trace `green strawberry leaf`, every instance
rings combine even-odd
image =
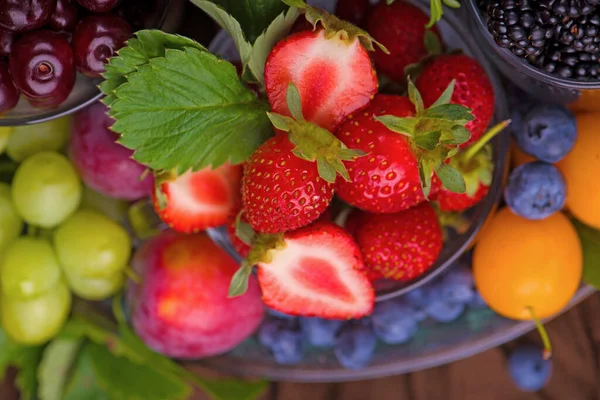
[[[283,115],[270,112],[267,112],[267,116],[271,122],[274,127],[285,132],[289,132],[289,131],[299,124],[296,121],[290,117],[285,116]]]
[[[440,142],[440,139],[442,132],[438,130],[436,131],[432,131],[415,137],[414,140],[415,144],[421,148],[428,150],[434,150]]]
[[[94,368],[93,361],[86,345],[80,352],[75,363],[71,377],[65,386],[62,400],[111,400],[107,391],[102,388],[98,383],[98,379]]]
[[[424,39],[425,47],[429,55],[438,55],[442,54],[442,46],[438,36],[431,30],[427,29],[425,32]]]
[[[438,106],[430,108],[422,112],[420,115],[421,118],[432,119],[441,119],[449,121],[471,121],[475,118],[471,112],[472,110],[461,105],[455,104],[443,104]]]
[[[336,168],[329,163],[327,163],[325,159],[321,158],[317,158],[316,163],[317,161],[317,167],[319,175],[322,178],[326,181],[331,183],[335,182],[335,179],[337,175]],[[347,173],[346,171],[346,176],[348,176]]]
[[[433,170],[430,162],[428,162],[424,159],[422,157],[419,161],[419,165],[418,169],[420,177],[421,185],[425,199],[428,200],[431,190],[431,182]]]
[[[444,187],[452,192],[457,193],[466,193],[466,187],[465,180],[457,169],[445,164],[441,164],[436,168],[436,172],[441,182]]]
[[[410,101],[412,102],[415,107],[417,114],[421,114],[424,110],[424,103],[422,97],[420,93],[410,78],[409,76],[408,79],[408,93]]]
[[[44,346],[36,346],[34,347],[22,347],[21,349],[15,357],[13,365],[18,369],[18,372],[15,380],[15,384],[19,391],[21,400],[35,400],[36,398],[38,388],[37,371],[38,365],[42,357]]]
[[[436,101],[432,104],[430,108],[433,108],[442,105],[449,104],[451,100],[454,90],[456,81],[454,78],[444,91]]]
[[[164,58],[155,58],[128,76],[128,82],[115,90],[116,101],[112,104],[110,114],[117,120],[112,129],[121,134],[120,143],[134,150],[134,159],[156,170],[174,170],[181,174],[192,168],[196,170],[209,166],[216,167],[228,161],[235,165],[241,163],[273,133],[266,113],[268,106],[266,102],[258,101],[253,93],[242,84],[233,65],[209,53],[186,47],[183,51],[167,49]]]
[[[407,118],[398,117],[391,115],[375,116],[374,118],[375,120],[385,125],[389,129],[395,132],[411,138],[414,137],[418,120],[414,118],[406,117]]]
[[[243,210],[237,214],[235,222],[235,233],[236,237],[246,244],[251,246],[254,239],[256,237],[256,233],[250,225],[242,220],[241,217],[243,213]]]
[[[228,293],[228,297],[235,297],[243,295],[247,291],[248,285],[249,280],[252,273],[252,266],[244,261],[232,278],[229,288]]]
[[[470,139],[471,133],[468,129],[460,125],[456,125],[451,128],[449,137],[445,138],[440,142],[443,144],[461,144],[466,142]]]
[[[217,4],[235,19],[239,24],[249,42],[254,43],[257,39],[270,25],[276,17],[286,10],[286,5],[280,0],[253,0],[249,1],[231,0],[210,0]]]
[[[205,391],[213,397],[213,399],[226,400],[254,400],[259,399],[268,388],[268,383],[264,381],[260,382],[248,382],[240,381],[223,380],[217,381],[207,382],[203,387]]]
[[[81,346],[81,340],[63,339],[56,339],[49,343],[44,350],[42,358],[38,368],[37,375],[39,384],[38,391],[38,396],[40,400],[62,400],[64,388],[73,369],[73,364],[76,359]]]
[[[286,98],[287,104],[291,114],[296,121],[300,122],[304,121],[301,101],[300,94],[296,86],[292,83],[290,83],[287,90],[286,94]]]
[[[572,220],[578,232],[582,244],[583,252],[583,281],[588,284],[600,290],[600,263],[597,261],[600,260],[600,231],[594,229],[572,218]]]

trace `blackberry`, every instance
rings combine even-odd
[[[542,15],[539,11],[537,0],[502,0],[500,1],[492,1],[488,7],[488,28],[498,45],[509,49],[516,55],[522,57],[535,57],[540,55],[546,50],[550,39],[555,35],[555,27],[559,20],[553,14],[549,8]]]
[[[545,72],[565,78],[581,80],[592,80],[597,79],[600,75],[600,67],[599,58],[600,54],[594,54],[583,51],[577,51],[571,47],[555,43],[551,47],[545,55],[539,58],[535,64]]]
[[[600,15],[594,14],[568,20],[564,23],[557,26],[555,36],[558,43],[573,49],[575,51],[581,51],[589,53],[598,53],[600,50]]]
[[[538,2],[540,7],[551,10],[553,14],[563,17],[574,18],[587,15],[595,11],[596,7],[600,2],[600,0],[541,0]]]

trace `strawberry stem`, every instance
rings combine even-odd
[[[489,131],[484,134],[478,141],[465,151],[465,154],[463,159],[466,164],[490,141],[499,133],[507,127],[511,123],[510,119],[501,122],[492,127]]]
[[[527,308],[530,314],[532,319],[535,323],[537,329],[541,337],[544,346],[544,350],[543,357],[545,360],[549,359],[552,355],[552,346],[547,332],[545,328],[539,319],[536,315],[533,307],[529,306]]]
[[[127,266],[124,270],[125,275],[133,282],[136,284],[140,284],[141,282],[141,278],[139,274],[129,266]]]

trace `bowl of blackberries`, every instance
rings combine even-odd
[[[148,28],[159,28],[162,24],[172,0],[0,0],[0,126],[10,126],[37,123],[71,113],[97,100],[101,96],[97,86],[101,81],[105,61],[114,55],[137,30]]]
[[[584,100],[588,103],[597,103],[596,107],[600,107],[600,102],[594,100],[596,91],[600,91],[600,0],[468,0],[466,4],[473,22],[471,26],[474,38],[488,50],[489,57],[506,78],[531,94],[542,99],[568,104]]]

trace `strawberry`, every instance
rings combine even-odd
[[[363,27],[366,21],[369,12],[371,8],[371,4],[369,0],[339,0],[337,3],[335,13],[337,16],[343,20],[350,22],[356,26]]]
[[[350,178],[349,182],[339,179],[336,183],[336,190],[339,197],[346,202],[358,208],[375,213],[395,213],[409,208],[425,200],[427,196],[440,186],[437,180],[438,175],[443,185],[456,192],[462,192],[466,189],[458,172],[444,163],[447,158],[457,151],[456,145],[468,138],[468,133],[461,124],[456,115],[447,115],[450,119],[443,119],[446,112],[452,108],[460,114],[458,118],[473,118],[464,107],[454,107],[444,103],[451,97],[452,84],[433,108],[424,109],[418,92],[409,81],[410,98],[391,95],[376,95],[374,99],[366,108],[351,116],[341,125],[336,134],[346,146],[364,151],[367,155],[346,164]]]
[[[403,281],[408,281],[418,277],[428,270],[436,261],[443,246],[443,237],[441,228],[435,211],[429,203],[422,203],[412,208],[395,214],[365,214],[361,220],[361,223],[355,234],[356,239],[363,255],[367,269],[381,273],[385,278]]]
[[[241,166],[236,166],[225,164],[215,169],[207,168],[194,172],[189,171],[179,176],[174,176],[170,173],[165,173],[156,177],[156,188],[153,194],[153,203],[156,211],[162,220],[174,230],[185,233],[196,233],[205,229],[222,225],[226,223],[229,216],[234,210],[239,193],[242,171]]]
[[[438,205],[440,211],[447,212],[460,212],[472,207],[480,202],[487,194],[491,183],[494,166],[492,156],[492,149],[487,144],[492,138],[503,130],[511,121],[504,121],[496,125],[468,149],[462,151],[448,162],[459,171],[465,180],[466,185],[466,189],[465,193],[453,193],[443,188],[432,198]]]
[[[286,96],[289,85],[293,84],[298,88],[302,102],[302,109],[307,120],[331,131],[349,114],[367,104],[378,89],[378,80],[367,51],[374,50],[370,36],[364,31],[321,10],[304,5],[305,17],[315,28],[293,34],[277,43],[270,53],[266,61],[264,77],[268,100],[273,112],[287,116],[292,115],[288,107]],[[293,5],[298,5],[296,0]]]
[[[360,271],[364,269],[363,261],[358,246],[350,235],[333,223],[320,222],[284,235],[282,243],[276,248],[267,251],[266,261],[258,261],[258,277],[265,304],[269,307],[286,314],[333,319],[361,318],[371,313],[374,305],[375,295],[373,287],[369,281]]]
[[[399,0],[388,6],[385,1],[381,1],[372,11],[369,16],[366,29],[373,37],[387,48],[391,53],[387,54],[377,49],[373,55],[373,59],[378,71],[395,81],[404,81],[405,68],[410,65],[418,63],[429,54],[425,40],[426,28],[429,18],[421,9],[405,1]],[[431,31],[439,43],[440,39],[438,30],[434,27]]]
[[[416,81],[416,85],[422,96],[426,107],[434,103],[452,80],[456,80],[455,90],[452,96],[451,103],[462,105],[471,109],[475,118],[465,126],[471,133],[471,137],[462,147],[468,146],[476,142],[486,130],[493,116],[495,105],[495,100],[493,87],[485,71],[477,61],[467,55],[459,54],[447,54],[436,57],[430,64],[426,65]]]

